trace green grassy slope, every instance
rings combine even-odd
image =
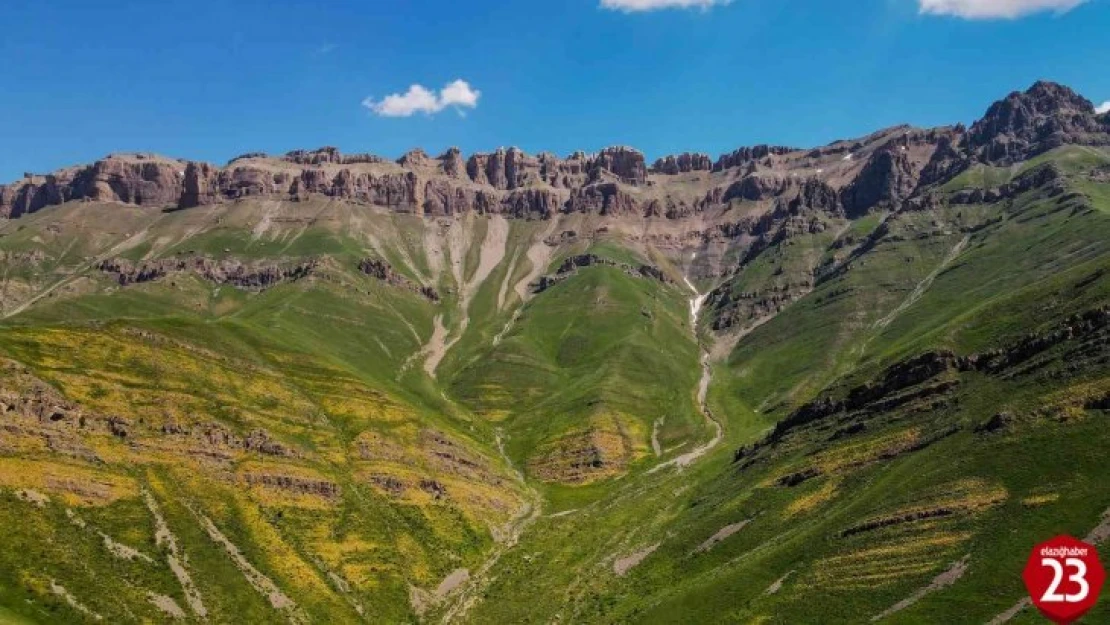
[[[599,227],[583,215],[545,222],[482,216],[434,220],[316,199],[295,203],[250,200],[174,212],[87,203],[69,203],[0,225],[3,266],[0,345],[0,526],[0,622],[163,621],[179,610],[186,621],[395,622],[862,622],[877,616],[951,569],[951,579],[883,622],[985,622],[1025,596],[1017,572],[1031,543],[1060,532],[1086,536],[1110,506],[1110,486],[1101,478],[1107,445],[1110,185],[1090,172],[1110,162],[1103,151],[1067,146],[1005,171],[976,166],[934,191],[947,199],[963,189],[1004,184],[1046,165],[1060,169],[1062,190],[1044,186],[989,204],[945,204],[921,210],[801,223],[721,278],[728,302],[708,304],[692,329],[689,289],[675,269],[689,261],[617,230],[551,243],[558,232]],[[126,286],[97,265],[119,257],[137,264],[199,258],[273,269],[311,261],[312,272],[260,288],[235,286],[189,270]],[[580,253],[605,258],[534,294],[530,283]],[[704,415],[697,402],[702,353],[717,353]],[[717,439],[709,415],[724,427],[720,441],[688,466],[676,460]],[[364,258],[389,263],[386,281],[360,271]],[[641,263],[660,267],[666,280],[638,274]],[[1110,619],[1105,602],[1088,620]]]
[[[914,605],[884,617],[887,622],[985,622],[1026,596],[1019,574],[1030,544],[1060,532],[1083,537],[1102,522],[1110,503],[1110,490],[1099,476],[1108,434],[1101,399],[1108,393],[1106,328],[1063,331],[1073,314],[1105,309],[1109,296],[1105,186],[1087,179],[1085,166],[1068,167],[1068,185],[1087,197],[1036,190],[1000,203],[894,215],[880,228],[855,223],[843,235],[874,232],[874,236],[822,266],[813,291],[740,340],[725,367],[718,367],[710,405],[727,418],[729,449],[749,448],[735,463],[724,451],[681,473],[638,476],[607,496],[568,515],[537,522],[525,549],[503,560],[486,598],[471,614],[475,621],[672,622],[862,622],[909,597],[966,557],[966,572],[951,586],[927,594]],[[816,397],[842,397],[859,384],[879,385],[888,368],[936,349],[966,356],[1012,349],[1017,361],[992,372],[945,370],[855,408],[835,411],[752,451],[749,445],[767,438],[768,428]],[[760,276],[738,275],[747,292],[770,272],[753,263]],[[636,553],[645,557],[622,577],[613,567]],[[744,527],[699,551],[713,535],[736,523]],[[1088,618],[1093,623],[1109,615],[1103,605]],[[783,248],[769,260],[800,258]],[[1000,413],[1002,425],[992,431],[983,426]],[[1036,620],[1028,610],[1014,622]]]

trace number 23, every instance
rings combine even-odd
[[[1054,579],[1040,600],[1051,603],[1076,603],[1084,600],[1088,596],[1090,589],[1086,579],[1087,567],[1082,560],[1075,558],[1068,558],[1065,563],[1067,567],[1073,567],[1076,572],[1067,579],[1079,585],[1081,589],[1079,593],[1071,595],[1061,594],[1057,592],[1064,576],[1064,569],[1059,560],[1052,558],[1042,558],[1042,565],[1052,568],[1054,572]]]

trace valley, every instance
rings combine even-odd
[[[972,126],[896,127],[814,148],[747,146],[716,158],[691,153],[648,159],[628,146],[561,157],[509,148],[486,154],[409,152],[397,160],[327,148],[239,156],[223,166],[148,154],[122,154],[0,186],[0,521],[0,622],[291,622],[557,623],[814,622],[816,605],[824,622],[1035,622],[1019,575],[1031,543],[1064,531],[1106,545],[1110,486],[1104,478],[1110,426],[1110,115],[1062,84],[1040,82],[997,101]],[[1087,619],[1110,619],[1105,601]]]

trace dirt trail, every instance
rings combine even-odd
[[[952,564],[950,568],[939,574],[926,586],[920,589],[908,597],[900,601],[876,616],[872,617],[871,622],[876,622],[911,606],[930,594],[953,585],[966,573],[970,555],[966,555]]]
[[[706,443],[688,452],[652,468],[648,473],[654,473],[668,467],[674,466],[682,468],[688,466],[706,454],[718,445],[723,439],[723,428],[721,424],[714,416],[708,406],[707,397],[709,386],[712,380],[711,351],[702,347],[700,356],[701,376],[697,389],[697,401],[699,409],[706,420],[715,430],[714,436]],[[698,316],[708,294],[701,294],[687,277],[683,277],[687,285],[693,292],[695,296],[690,299],[691,329],[695,341],[701,346],[697,333]]]
[[[114,556],[122,560],[129,561],[140,560],[152,564],[154,563],[154,559],[142,552],[128,545],[116,541],[104,532],[98,532],[106,549]]]
[[[1025,597],[1020,600],[1010,608],[1002,613],[1001,613],[988,622],[988,625],[1002,625],[1008,622],[1032,603],[1029,597]]]
[[[461,291],[464,286],[465,261],[467,251],[469,247],[468,226],[470,225],[469,216],[453,218],[448,226],[446,233],[446,245],[449,255],[445,262],[449,262],[451,274],[457,288]]]
[[[961,240],[957,242],[940,263],[924,278],[919,282],[909,296],[893,310],[875,324],[875,328],[879,330],[885,329],[892,321],[921,298],[942,271],[949,266],[962,251],[970,241],[970,235],[965,235]]]
[[[161,214],[148,223],[140,230],[96,257],[90,262],[80,265],[53,284],[35,295],[16,307],[4,313],[0,319],[5,319],[21,313],[40,300],[46,297],[59,288],[69,283],[81,275],[83,270],[93,268],[102,262],[142,243],[148,239],[150,227],[163,218],[164,214]]]
[[[286,243],[280,251],[281,254],[286,253],[289,249],[301,236],[305,234],[310,227],[319,220],[323,213],[329,209],[330,204],[324,206],[314,213],[310,219],[304,222],[304,225],[297,229],[293,237],[286,242],[283,236],[282,241]]]
[[[560,518],[568,516],[576,513],[580,510],[576,508],[575,509],[571,509],[548,515],[548,518]]]

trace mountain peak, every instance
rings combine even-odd
[[[1094,113],[1094,105],[1088,100],[1067,86],[1047,80],[1040,80],[1035,83],[1020,96],[1041,110],[1074,110],[1086,113]]]
[[[1057,83],[1043,80],[1037,82],[1024,92],[1015,91],[990,106],[983,118],[973,124],[967,136],[968,145],[983,161],[998,165],[1009,165],[1067,143],[1110,144],[1110,129],[1097,118],[1093,104],[1070,88]]]

